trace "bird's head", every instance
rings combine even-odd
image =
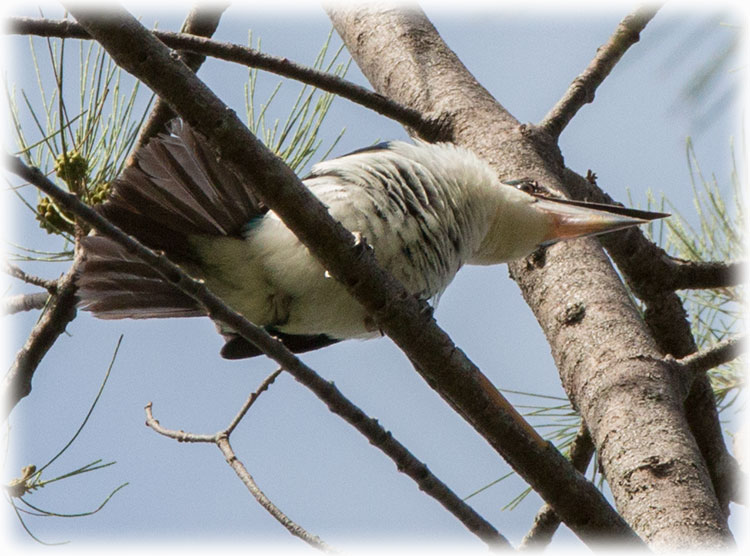
[[[553,197],[533,180],[524,179],[504,182],[495,192],[488,231],[471,263],[476,264],[494,264],[522,258],[541,246],[550,245],[558,241],[605,233],[637,225],[668,216],[668,214],[631,209],[619,206],[564,199]]]

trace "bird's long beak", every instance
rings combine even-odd
[[[569,239],[605,233],[645,223],[669,216],[669,214],[625,208],[620,206],[553,198],[537,195],[533,195],[537,200],[534,206],[548,215],[551,220],[551,230],[541,245],[549,245],[563,239]]]

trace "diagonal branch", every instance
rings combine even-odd
[[[98,232],[116,241],[130,252],[135,254],[162,275],[165,279],[200,303],[212,319],[225,324],[258,347],[322,400],[332,412],[340,416],[368,438],[371,444],[379,448],[395,462],[399,470],[417,482],[421,490],[435,499],[462,522],[470,530],[489,544],[501,546],[509,544],[494,528],[459,498],[444,484],[427,470],[426,466],[417,459],[374,419],[370,418],[351,402],[331,383],[325,380],[287,349],[283,344],[230,308],[206,287],[204,282],[194,279],[165,257],[150,250],[112,224],[77,198],[57,187],[38,170],[27,167],[19,158],[5,155],[5,164],[8,169],[34,185]]]
[[[679,296],[668,285],[675,285],[674,268],[678,261],[672,258],[662,249],[646,238],[641,230],[632,229],[625,232],[603,236],[599,239],[624,277],[630,289],[645,305],[644,319],[662,352],[678,358],[687,356],[697,350],[687,313]],[[683,388],[690,388],[690,392],[684,403],[686,416],[693,436],[707,465],[716,494],[724,513],[728,512],[729,501],[739,499],[737,463],[729,453],[724,440],[713,391],[706,376],[697,376],[691,385],[687,383],[688,377],[682,376]],[[594,200],[599,202],[614,203],[611,197],[601,190],[594,182],[566,168],[564,174],[565,183],[573,198]],[[736,268],[725,285],[732,285],[740,273]]]
[[[227,437],[223,436],[217,439],[216,443],[227,462],[260,505],[266,510],[293,535],[303,540],[311,546],[325,552],[330,553],[337,552],[316,535],[311,534],[284,514],[265,494],[257,484],[252,476],[242,462],[235,454]]]
[[[639,34],[655,15],[660,6],[649,5],[640,7],[622,20],[615,31],[606,43],[598,49],[594,58],[586,69],[578,76],[573,81],[564,95],[539,123],[540,127],[556,140],[570,121],[584,104],[593,102],[596,90],[631,46],[640,40]]]
[[[221,42],[187,34],[154,30],[153,34],[166,45],[172,48],[203,55],[259,69],[302,82],[351,101],[396,121],[413,130],[421,136],[437,138],[440,134],[440,127],[438,123],[425,118],[420,112],[335,75],[310,68],[287,59],[270,55],[245,46]],[[9,17],[7,26],[8,32],[19,34],[30,34],[39,36],[90,39],[91,35],[78,23],[66,20],[59,21],[43,19],[19,17]]]
[[[227,427],[221,432],[221,436],[230,436],[235,429],[261,394],[267,390],[276,379],[283,369],[279,368],[268,376],[254,392],[248,397],[246,401]]]
[[[200,36],[209,37],[214,33],[218,26],[220,18],[230,4],[225,3],[198,3],[190,10],[180,32]],[[156,103],[141,130],[136,143],[136,150],[146,144],[153,137],[164,130],[167,122],[175,117],[174,113],[161,98],[157,98]],[[179,57],[192,71],[197,72],[205,60],[205,56],[189,52],[178,52]]]
[[[549,504],[544,504],[535,516],[532,527],[522,540],[519,549],[541,551],[550,543],[561,522],[554,510]],[[581,423],[580,428],[570,447],[569,458],[576,469],[584,474],[595,452],[592,440],[585,423]]]
[[[691,377],[704,373],[723,364],[727,363],[741,356],[747,350],[746,335],[737,335],[725,339],[706,349],[689,355],[680,359],[674,361],[675,367],[681,372]]]
[[[663,360],[653,337],[644,325],[613,268],[594,240],[580,240],[559,244],[522,261],[509,264],[511,272],[544,331],[568,395],[580,411],[598,449],[605,474],[623,517],[650,543],[656,546],[728,546],[733,542],[705,466],[679,408],[680,385]],[[440,37],[434,27],[418,8],[392,9],[371,6],[339,4],[328,8],[329,15],[357,64],[376,90],[412,107],[442,123],[450,133],[449,140],[469,148],[488,161],[502,179],[525,176],[563,192],[564,160],[554,140],[541,144],[532,129],[521,124],[482,87]],[[668,468],[657,465],[663,459],[675,463]],[[588,509],[579,503],[576,508],[579,515]],[[570,307],[579,307],[575,318],[571,318]],[[555,510],[570,525],[555,502]]]
[[[296,175],[253,136],[235,115],[188,69],[172,60],[166,47],[126,12],[118,8],[102,13],[74,6],[68,6],[76,18],[124,69],[132,73],[163,98],[195,129],[205,136],[232,170],[254,188],[262,201],[276,213],[335,279],[343,284],[374,318],[378,326],[396,342],[427,382],[483,435],[542,496],[582,538],[594,543],[608,536],[635,543],[641,542],[595,486],[585,479],[553,446],[542,439],[465,355],[436,324],[427,305],[409,294],[394,278],[377,266],[373,253],[330,217],[325,208],[299,181]],[[245,320],[235,313],[226,324],[251,336]],[[264,349],[268,344],[255,337],[250,340]],[[217,306],[214,299],[209,313],[214,317]],[[191,287],[189,293],[195,297],[197,290]]]
[[[250,408],[261,393],[266,390],[283,370],[278,369],[263,381],[259,388],[248,397],[238,415],[226,429],[212,435],[203,435],[168,429],[162,426],[153,416],[151,401],[145,406],[146,425],[156,432],[164,436],[175,439],[180,442],[207,442],[214,443],[224,455],[226,461],[234,471],[258,503],[275,519],[293,535],[299,538],[311,546],[326,552],[334,552],[331,547],[317,536],[310,533],[291,519],[265,495],[242,462],[236,455],[229,441],[229,436],[240,420]]]
[[[677,360],[669,356],[665,359],[673,364],[677,372],[692,376],[702,373],[737,358],[747,349],[745,336],[735,336],[718,343],[710,348]],[[555,513],[553,508],[546,504],[538,511],[532,527],[523,539],[519,549],[526,549],[541,550],[549,544],[560,523],[559,517]],[[570,458],[576,468],[583,473],[588,466],[590,461],[594,454],[594,447],[585,425],[583,423],[570,448]]]
[[[9,315],[21,312],[25,312],[44,308],[50,298],[50,294],[43,292],[36,292],[38,293],[22,294],[7,297],[3,297],[0,301],[0,315]]]
[[[2,417],[6,418],[19,401],[30,393],[32,388],[32,379],[37,368],[43,358],[76,315],[77,289],[75,277],[81,262],[80,257],[76,257],[72,266],[68,273],[60,279],[56,287],[56,292],[52,297],[41,317],[32,330],[25,344],[17,354],[13,363],[3,380],[3,392],[5,413]]]

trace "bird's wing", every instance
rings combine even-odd
[[[79,303],[80,308],[94,313],[97,317],[106,319],[188,317],[205,315],[195,301],[172,284],[164,279],[161,275],[113,240],[102,236],[88,236],[82,240],[85,250],[85,260],[83,268],[77,279]]]
[[[152,249],[163,251],[176,263],[189,263],[194,257],[189,239],[191,235],[240,236],[246,224],[267,212],[249,188],[221,163],[203,137],[179,120],[170,123],[170,133],[157,136],[135,154],[135,161],[113,183],[109,199],[96,208],[113,223]],[[86,259],[78,282],[81,308],[93,311],[99,318],[143,318],[193,316],[205,314],[191,298],[167,282],[137,258],[106,237],[91,235],[81,240]]]
[[[170,124],[170,134],[158,135],[136,153],[134,161],[113,184],[112,192],[101,210],[111,221],[152,248],[162,250],[178,259],[187,254],[186,238],[190,235],[200,234],[209,235],[240,236],[244,225],[267,212],[249,187],[238,179],[217,157],[203,137],[178,119]]]
[[[332,338],[324,334],[312,335],[295,335],[285,334],[270,328],[266,330],[273,336],[283,343],[285,347],[294,353],[301,353],[316,350],[339,342],[340,340]],[[221,350],[221,356],[226,359],[234,360],[254,357],[262,354],[263,352],[253,344],[241,336],[234,333],[223,333],[225,339],[225,343]]]

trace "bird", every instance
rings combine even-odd
[[[315,164],[302,182],[327,208],[329,214],[373,250],[376,261],[400,281],[409,293],[434,305],[463,265],[494,265],[518,259],[559,241],[609,232],[663,218],[666,214],[557,197],[532,179],[501,180],[489,164],[468,149],[449,143],[414,142],[387,141]],[[296,354],[318,349],[346,339],[380,337],[381,331],[366,310],[327,272],[273,210],[263,204],[250,187],[225,166],[202,135],[179,118],[135,153],[134,160],[112,184],[108,199],[96,208],[103,216],[153,250],[161,252],[195,278],[200,279],[229,306],[270,333]],[[206,314],[199,304],[109,237],[93,233],[81,239],[84,260],[78,280],[79,307],[103,319],[196,317]],[[262,351],[230,329],[218,325],[226,341],[219,354],[228,360],[258,356]]]

